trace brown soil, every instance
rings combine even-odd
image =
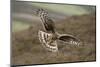
[[[64,33],[71,34],[75,36],[80,39],[81,39],[81,41],[85,44],[79,45],[81,46],[76,46],[64,44],[67,45],[61,48],[62,45],[65,45],[61,42],[58,43],[59,47],[59,53],[56,53],[56,54],[46,51],[41,44],[38,39],[38,35],[37,34],[39,29],[42,28],[41,22],[40,24],[36,24],[36,23],[33,25],[29,27],[31,28],[21,31],[17,32],[13,32],[12,34],[12,38],[11,51],[12,51],[11,56],[11,61],[12,65],[16,65],[37,64],[55,63],[68,62],[86,61],[95,61],[96,59],[96,39],[95,41],[96,37],[96,22],[95,15],[93,14],[89,15],[77,16],[73,16],[62,21],[54,23],[56,24],[56,28],[59,33]]]

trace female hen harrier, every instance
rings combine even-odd
[[[37,13],[40,17],[42,21],[43,27],[44,25],[45,33],[44,31],[40,31],[40,29],[38,33],[39,39],[42,44],[48,51],[57,52],[58,51],[57,40],[60,40],[66,43],[72,44],[79,45],[79,41],[80,43],[79,39],[78,39],[75,37],[71,35],[67,34],[60,34],[55,31],[55,26],[53,20],[49,17],[47,12],[45,10],[41,9],[40,8],[37,12]]]

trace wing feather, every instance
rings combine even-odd
[[[50,40],[51,34],[46,33],[42,31],[39,31],[38,33],[39,39],[42,44],[48,51],[57,52],[58,50],[57,44],[56,40],[51,42],[50,42],[49,38]]]
[[[40,9],[37,11],[42,21],[44,28],[47,32],[51,32],[54,33],[55,31],[55,26],[53,20],[49,17],[47,12],[45,10],[41,9]]]
[[[71,35],[65,34],[59,36],[59,40],[66,42],[66,43],[78,45],[80,44],[80,40],[75,37]]]

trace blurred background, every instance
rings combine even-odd
[[[22,1],[11,0],[11,15],[12,33],[12,37],[11,52],[12,50],[11,61],[12,65],[18,65],[35,64],[39,64],[54,63],[71,62],[88,61],[95,61],[96,59],[96,40],[95,42],[96,36],[96,7],[91,5],[79,5],[63,4],[49,3],[31,2],[32,1],[28,2]],[[44,49],[43,48],[40,42],[39,43],[37,32],[38,34],[38,30],[43,29],[41,22],[41,20],[36,14],[36,10],[40,8],[42,8],[48,11],[49,15],[51,18],[55,23],[57,31],[60,33],[72,34],[73,35],[80,39],[84,44],[79,46],[79,47],[71,45],[67,45],[61,42],[58,42],[60,53],[57,55],[59,56],[52,56],[52,54]],[[62,47],[63,44],[67,46],[66,47]]]

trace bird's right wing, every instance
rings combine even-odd
[[[47,12],[43,9],[39,9],[37,12],[41,19],[44,27],[47,32],[51,32],[54,33],[55,31],[55,25],[52,19],[49,17]]]

